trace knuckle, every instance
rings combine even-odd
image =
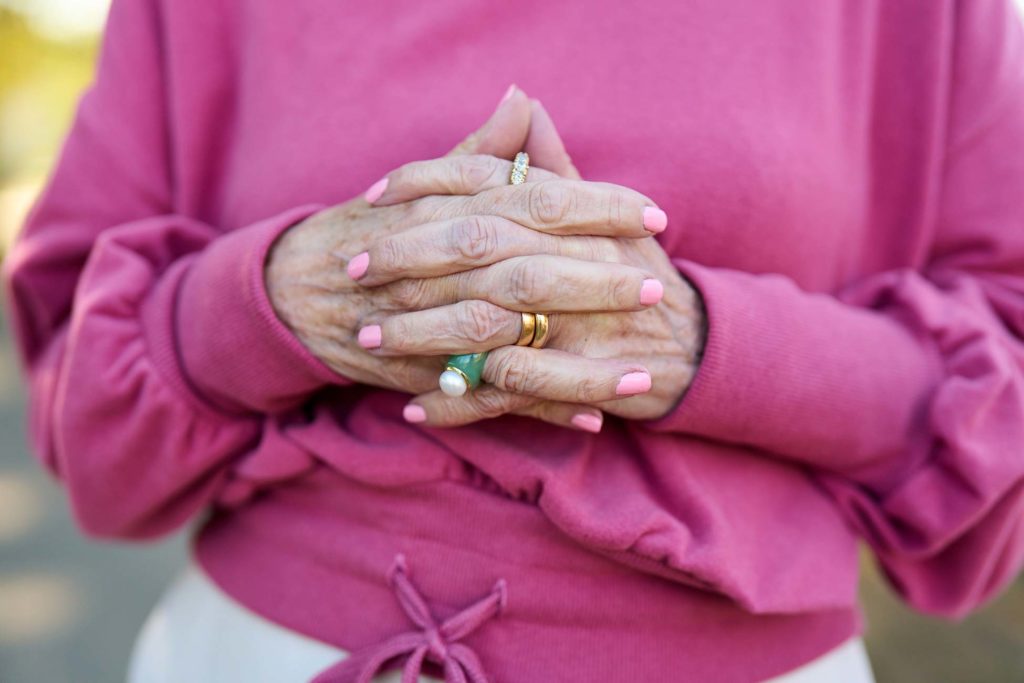
[[[506,282],[510,299],[516,304],[523,305],[529,305],[537,303],[544,288],[546,277],[542,268],[536,267],[537,259],[519,261],[511,269]]]
[[[374,251],[376,252],[371,257],[371,263],[377,266],[377,270],[383,270],[386,272],[393,272],[400,269],[404,261],[404,250],[401,240],[392,237],[388,237],[378,242]]]
[[[408,162],[394,169],[388,175],[389,179],[389,184],[406,186],[414,183],[419,172],[417,166],[419,162]]]
[[[613,275],[607,282],[607,302],[610,308],[615,308],[630,305],[632,298],[637,298],[632,294],[634,286],[631,278],[619,275]]]
[[[389,174],[390,186],[403,188],[404,190],[413,194],[423,194],[425,189],[429,195],[429,189],[437,185],[436,177],[437,173],[436,166],[430,161],[413,161],[402,165]]]
[[[420,161],[416,161],[405,164],[400,170],[405,175],[405,180],[413,186],[422,188],[435,186],[437,182],[437,175],[439,170],[436,163]]]
[[[462,416],[465,406],[459,405],[457,401],[435,400],[426,399],[420,403],[424,408],[431,419],[431,424],[438,426],[454,426],[467,422]]]
[[[481,300],[472,300],[464,302],[458,307],[456,317],[457,323],[462,334],[467,340],[482,344],[492,340],[499,332],[503,324],[503,311],[498,307]]]
[[[480,417],[496,417],[504,414],[510,410],[510,407],[507,395],[498,392],[490,391],[474,392],[474,402],[476,410]]]
[[[428,413],[433,418],[433,422],[440,425],[449,424],[456,424],[463,421],[461,419],[461,412],[465,410],[465,406],[458,404],[461,402],[442,400],[436,400],[431,403]]]
[[[485,259],[494,254],[497,249],[498,236],[495,226],[485,218],[480,216],[471,216],[455,222],[449,232],[449,249],[459,258],[474,263]]]
[[[531,364],[523,354],[505,353],[494,359],[493,373],[494,377],[492,384],[505,391],[518,394],[525,393],[530,389],[531,373]]]
[[[600,386],[598,381],[591,377],[582,377],[574,386],[573,390],[574,402],[580,403],[584,403],[595,400],[599,400],[599,394]]]
[[[556,181],[544,181],[531,184],[527,194],[528,208],[531,219],[540,226],[554,226],[564,223],[572,213],[575,200],[575,193],[564,184]]]
[[[393,305],[402,310],[410,310],[417,309],[421,307],[426,298],[426,288],[424,280],[412,279],[403,279],[388,285],[388,295]]]
[[[450,213],[452,204],[452,197],[441,195],[428,195],[401,206],[407,207],[400,225],[405,226],[419,225],[437,220]]]
[[[457,190],[461,193],[467,190],[474,190],[487,184],[495,172],[495,166],[494,159],[485,155],[470,155],[456,159],[456,180],[458,184]]]
[[[586,236],[577,239],[584,240],[584,244],[582,250],[585,255],[586,260],[598,262],[620,262],[620,247],[611,238]]]
[[[610,227],[616,231],[622,228],[626,225],[625,218],[626,209],[625,200],[621,193],[617,192],[613,192],[607,201],[607,222]]]
[[[557,424],[561,423],[557,418],[557,413],[552,403],[546,401],[528,404],[520,409],[519,413],[541,420]]]
[[[389,351],[394,352],[402,352],[407,346],[407,340],[414,340],[419,338],[418,330],[415,329],[416,325],[409,320],[406,315],[399,314],[388,318],[382,322],[383,329],[383,341],[382,345]]]
[[[416,385],[416,374],[415,369],[409,361],[399,358],[390,364],[389,370],[394,384],[397,388],[407,389]]]

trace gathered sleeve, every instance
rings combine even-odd
[[[874,273],[832,294],[808,293],[783,274],[750,274],[675,258],[675,264],[703,295],[708,319],[708,342],[694,381],[675,410],[647,427],[732,442],[806,464],[813,478],[834,500],[847,520],[872,548],[887,578],[905,601],[921,611],[959,619],[1004,588],[1024,565],[1024,36],[1010,1],[964,2],[957,6],[946,138],[933,242],[922,269],[901,268]]]
[[[277,235],[321,207],[302,206],[228,232],[176,212],[167,98],[162,78],[160,20],[155,2],[114,1],[94,83],[82,100],[53,177],[5,259],[3,270],[10,319],[29,390],[29,445],[46,466],[66,486],[77,522],[87,532],[101,537],[149,537],[175,529],[229,487],[230,469],[280,436],[273,417],[299,405],[321,386],[349,383],[309,353],[272,311],[263,282],[263,261]],[[301,457],[279,469],[309,467]]]

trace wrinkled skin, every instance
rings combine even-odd
[[[625,187],[580,181],[544,109],[517,90],[484,126],[443,159],[410,164],[389,174],[385,192],[371,204],[361,197],[321,212],[285,232],[273,246],[266,267],[267,289],[276,312],[311,352],[337,372],[357,382],[413,393],[429,425],[450,427],[514,411],[572,428],[574,415],[606,412],[632,419],[658,418],[673,409],[692,379],[702,350],[705,323],[699,298],[643,226],[643,210],[655,202]],[[485,386],[453,400],[437,390],[437,379],[447,354],[491,350],[484,371]],[[551,335],[543,350],[513,346],[521,326],[519,311],[550,311]],[[508,186],[509,157],[525,146],[533,160],[527,184]],[[615,390],[622,375],[649,372],[651,390],[621,399]],[[641,283],[653,277],[665,288],[660,303],[640,304]],[[358,343],[358,331],[379,324],[379,344],[368,349]],[[370,264],[354,279],[346,269],[364,251]]]

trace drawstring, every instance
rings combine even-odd
[[[507,602],[507,588],[504,579],[498,580],[490,593],[438,625],[421,595],[409,578],[404,555],[398,554],[388,572],[387,578],[404,612],[420,630],[402,633],[380,644],[363,649],[318,675],[311,683],[370,683],[373,678],[389,660],[408,655],[400,683],[416,683],[421,672],[423,661],[427,659],[443,666],[445,683],[489,683],[479,659],[472,649],[458,642],[504,610]]]

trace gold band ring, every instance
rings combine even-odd
[[[520,335],[516,343],[517,346],[529,346],[534,339],[536,326],[536,318],[535,314],[526,312],[521,312],[522,326]]]
[[[529,346],[539,349],[544,347],[548,338],[550,329],[548,315],[540,313],[534,314],[536,320],[535,331],[533,339]]]

